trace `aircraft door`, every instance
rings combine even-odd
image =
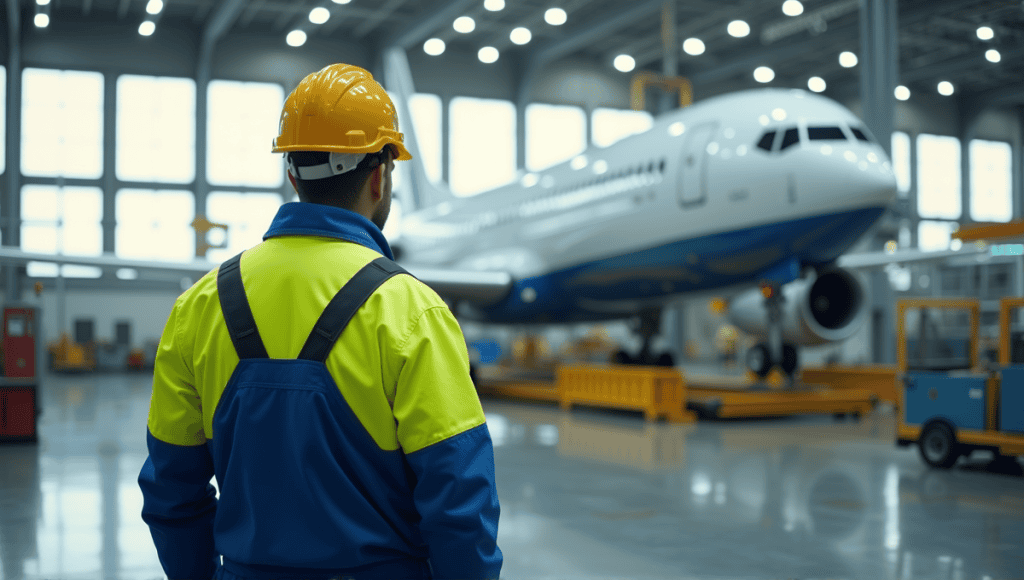
[[[678,193],[680,202],[684,207],[696,205],[702,203],[706,200],[708,184],[707,174],[708,156],[708,147],[717,131],[717,123],[706,123],[694,127],[685,138],[679,175]]]

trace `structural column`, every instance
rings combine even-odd
[[[3,190],[3,213],[5,217],[2,239],[3,246],[20,246],[20,196],[21,176],[20,163],[21,159],[22,89],[21,76],[22,72],[20,43],[21,39],[20,2],[13,0],[7,0],[8,34],[8,44],[9,52],[6,87],[7,99],[6,117],[7,121],[6,130],[5,186]],[[5,301],[10,302],[20,300],[20,292],[17,275],[17,266],[9,265],[3,267],[4,279]]]
[[[113,74],[104,74],[103,156],[102,202],[103,206],[101,225],[102,225],[102,253],[116,253],[116,200],[117,188],[116,165],[116,147],[117,75]],[[110,271],[103,274],[111,273],[116,275],[116,272]]]
[[[860,24],[861,34],[861,97],[864,121],[887,153],[891,154],[891,137],[894,127],[894,109],[895,103],[894,90],[899,78],[899,51],[896,0],[861,0]]]

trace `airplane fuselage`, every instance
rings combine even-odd
[[[895,199],[895,180],[885,150],[869,139],[859,118],[834,101],[800,90],[763,89],[713,98],[657,118],[651,129],[603,149],[592,148],[572,160],[477,196],[452,200],[405,217],[402,244],[409,262],[453,269],[509,272],[515,281],[511,294],[497,304],[473,310],[474,316],[494,322],[570,322],[624,317],[690,292],[712,290],[769,279],[783,284],[797,278],[804,267],[829,265],[853,245]]]

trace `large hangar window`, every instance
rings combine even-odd
[[[95,72],[27,68],[23,70],[22,102],[21,169],[23,174],[30,176],[63,177],[94,179],[101,177],[103,172],[103,75]]]
[[[115,234],[115,252],[118,257],[128,259],[149,259],[175,261],[188,261],[195,258],[195,234],[191,224],[195,217],[195,199],[192,191],[134,189],[128,188],[118,191],[115,199],[117,228]]]
[[[250,192],[246,193],[217,191],[210,194],[207,198],[206,216],[212,222],[228,225],[228,232],[225,249],[208,249],[206,257],[213,262],[222,262],[245,250],[262,242],[262,238],[281,205],[282,201],[281,196],[275,193]]]
[[[972,221],[1009,222],[1012,217],[1011,193],[1012,189],[1012,153],[1010,144],[1003,142],[972,140],[969,145],[970,174],[971,188],[970,211]]]
[[[653,126],[653,116],[645,111],[624,110],[607,108],[596,108],[592,114],[592,134],[593,144],[599,147],[607,147],[624,138],[650,130]]]
[[[101,225],[103,206],[101,189],[94,187],[60,187],[53,185],[25,185],[21,191],[21,250],[49,254],[64,254],[76,256],[99,256],[102,252],[102,229]],[[27,273],[29,277],[55,277],[58,273],[58,265],[54,263],[38,262],[28,262]],[[75,265],[63,265],[60,273],[66,277],[99,278],[102,272],[97,268]]]
[[[217,80],[210,82],[208,89],[207,158],[207,178],[212,185],[227,186],[277,187],[283,184],[284,170],[282,155],[270,153],[272,141],[278,135],[280,115],[285,95],[281,85],[270,83],[242,82]]]
[[[432,182],[440,182],[442,178],[442,102],[439,96],[431,94],[415,94],[410,98],[409,106],[416,135],[427,178]]]
[[[449,120],[450,132],[449,176],[452,192],[459,196],[470,196],[514,181],[516,174],[516,111],[513,103],[503,100],[458,97],[451,100]]]
[[[117,101],[116,174],[119,180],[171,183],[191,183],[195,177],[195,163],[196,87],[194,79],[181,78],[123,75],[117,79],[116,96]]]
[[[539,171],[568,160],[583,152],[587,145],[587,119],[585,113],[581,107],[540,104],[529,104],[526,109],[526,166],[529,171]]]
[[[938,251],[950,249],[951,242],[951,238],[954,228],[957,224],[954,222],[922,220],[918,225],[918,245],[920,250],[925,251]]]
[[[961,193],[961,146],[958,138],[926,134],[920,134],[917,139],[917,171],[918,213],[923,218],[949,219],[954,220],[960,219],[962,214]]]
[[[906,133],[900,132],[893,132],[891,142],[892,160],[894,172],[896,178],[899,197],[904,199],[908,196],[911,186],[911,163],[910,138]]]

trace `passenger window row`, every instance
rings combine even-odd
[[[783,151],[800,142],[799,131],[796,127],[791,127],[784,130],[778,129],[769,130],[762,134],[756,146],[765,151]],[[811,141],[820,140],[847,141],[848,137],[839,126],[815,126],[807,128],[807,138]],[[871,142],[864,129],[852,127],[851,132],[857,141]],[[776,136],[781,132],[781,141],[776,145]]]

